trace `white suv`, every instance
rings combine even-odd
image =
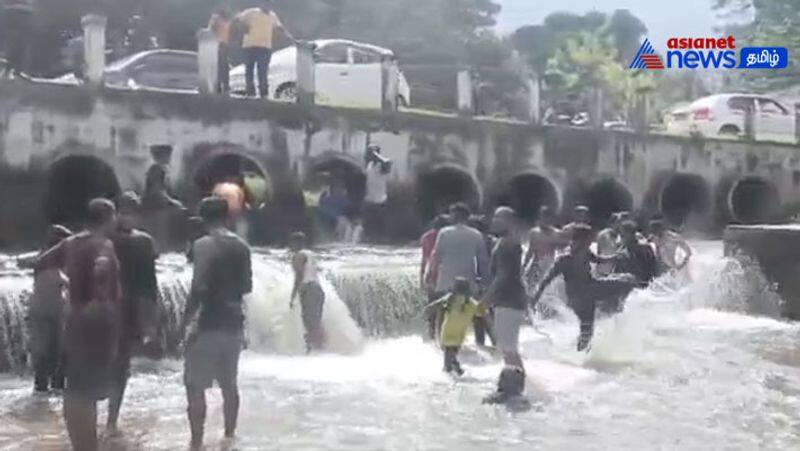
[[[774,99],[766,96],[751,94],[719,94],[701,98],[687,106],[675,109],[666,115],[666,127],[668,132],[683,134],[698,133],[704,136],[739,136],[745,131],[745,111],[750,108],[754,113],[754,121],[755,139],[793,142],[795,138],[795,119],[793,111]]]
[[[315,81],[316,85],[316,102],[320,104],[364,108],[380,108],[382,87],[381,68],[381,59],[385,57],[395,58],[391,50],[376,46],[342,39],[313,40],[316,48],[314,54],[316,65]],[[291,101],[296,101],[296,47],[292,46],[276,51],[272,56],[268,73],[269,90],[268,97],[272,99]],[[235,94],[245,94],[245,74],[244,65],[233,67],[230,73],[230,91]],[[410,88],[404,74],[400,71],[398,82],[398,106],[410,106]]]

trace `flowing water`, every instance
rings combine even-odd
[[[800,326],[771,318],[779,306],[759,273],[722,257],[721,243],[695,243],[698,252],[690,268],[692,281],[661,280],[650,289],[633,293],[623,314],[600,321],[592,351],[585,355],[574,352],[577,321],[567,312],[522,329],[522,346],[528,372],[527,405],[485,406],[480,400],[492,390],[501,366],[495,355],[468,346],[461,355],[468,374],[457,381],[441,373],[441,352],[420,339],[418,307],[423,302],[415,287],[417,252],[397,249],[331,249],[324,252],[327,300],[324,323],[330,342],[330,352],[304,357],[299,312],[288,307],[291,276],[282,253],[258,253],[255,274],[256,289],[248,303],[250,349],[241,357],[240,380],[243,401],[236,449],[271,450],[454,450],[512,449],[603,450],[681,449],[700,450],[800,449]],[[137,360],[122,416],[123,438],[103,441],[107,449],[184,450],[188,439],[180,361]],[[12,374],[0,378],[0,449],[64,449],[65,444],[59,397],[33,398],[29,378]],[[24,334],[21,327],[21,292],[31,281],[13,272],[2,279],[0,312],[3,316],[0,354],[9,368],[18,371]],[[176,320],[190,274],[178,256],[169,256],[161,261],[166,330]],[[221,449],[221,400],[217,391],[209,391],[208,449]]]

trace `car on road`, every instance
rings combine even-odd
[[[795,134],[795,119],[792,111],[773,97],[754,94],[718,94],[701,98],[686,106],[676,108],[665,115],[666,130],[670,133],[683,134],[699,134],[703,136],[740,136],[745,130],[745,113],[749,108],[754,114],[753,124],[756,140],[793,141]]]
[[[197,92],[199,87],[198,74],[198,58],[196,52],[176,50],[159,49],[146,51],[134,54],[109,64],[104,71],[104,82],[107,87],[121,89],[150,89],[183,92]],[[79,84],[80,80],[73,74],[67,74],[55,80],[60,83]]]
[[[315,46],[314,57],[315,63],[316,102],[323,104],[369,108],[381,104],[381,59],[396,57],[390,49],[343,39],[324,39],[312,41]],[[272,56],[269,71],[269,98],[279,100],[296,101],[296,85],[297,75],[296,66],[297,48],[293,46],[276,51]],[[230,75],[230,89],[233,94],[245,94],[245,70],[243,64],[232,68]],[[398,82],[398,95],[397,102],[399,106],[409,106],[411,101],[410,87],[404,74],[400,71]]]

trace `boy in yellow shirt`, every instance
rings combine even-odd
[[[466,337],[467,332],[475,317],[483,316],[485,312],[484,306],[471,297],[471,288],[469,282],[464,277],[457,277],[454,283],[453,292],[428,305],[425,309],[436,308],[441,309],[443,316],[443,321],[441,327],[441,345],[444,349],[444,371],[461,376],[464,372],[457,359],[457,355]]]

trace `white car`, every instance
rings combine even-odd
[[[667,132],[682,134],[700,134],[704,136],[740,136],[745,130],[745,111],[750,108],[754,113],[754,122],[755,138],[759,140],[795,141],[795,118],[792,111],[775,99],[765,96],[753,94],[719,94],[701,98],[686,106],[675,109],[665,116]]]
[[[315,75],[316,90],[315,101],[320,104],[365,108],[379,108],[381,104],[382,83],[381,78],[381,61],[383,57],[395,58],[391,50],[367,44],[338,39],[312,40],[316,47],[314,57],[316,62]],[[296,47],[292,46],[276,51],[272,56],[268,73],[269,90],[268,97],[277,100],[296,101]],[[245,94],[245,70],[243,64],[233,68],[230,73],[230,89],[233,94]],[[399,72],[397,105],[402,106],[410,105],[410,88],[404,74]]]

